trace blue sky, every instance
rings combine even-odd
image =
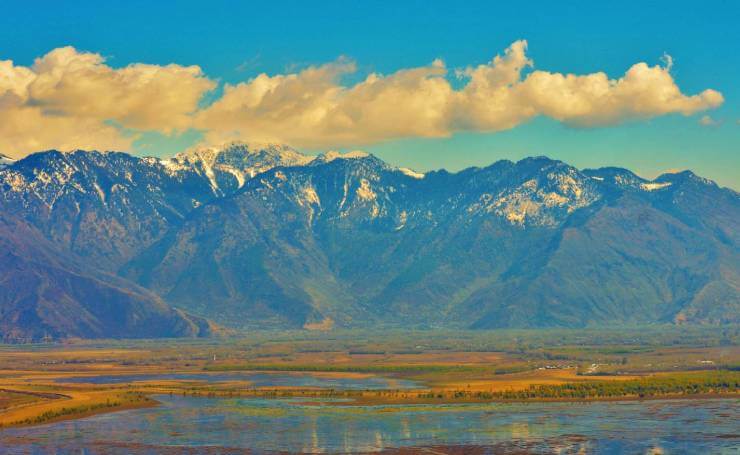
[[[424,170],[442,167],[452,170],[483,165],[502,158],[517,159],[532,155],[549,155],[580,167],[623,166],[651,178],[665,170],[689,168],[726,186],[740,189],[740,57],[738,53],[740,9],[738,2],[616,2],[596,8],[595,2],[529,2],[525,4],[483,2],[458,5],[448,2],[321,2],[279,2],[252,4],[212,0],[203,2],[48,2],[30,8],[28,2],[5,2],[0,20],[0,59],[27,66],[51,50],[66,45],[105,56],[106,64],[117,69],[133,63],[199,65],[204,75],[220,84],[199,103],[206,104],[219,97],[224,84],[237,84],[263,73],[271,75],[293,73],[309,66],[330,63],[343,56],[356,62],[356,71],[341,77],[346,85],[358,82],[370,73],[390,74],[405,68],[426,66],[439,57],[450,70],[487,63],[517,40],[528,40],[527,56],[534,61],[534,68],[551,72],[584,74],[603,71],[611,78],[620,78],[635,62],[657,65],[665,52],[674,58],[671,73],[682,93],[692,95],[713,88],[725,97],[720,107],[688,115],[668,114],[601,127],[570,126],[540,115],[507,130],[495,132],[465,131],[441,138],[410,137],[341,145],[339,149],[363,148],[394,164]],[[181,134],[145,133],[132,144],[134,153],[169,155],[198,141],[203,135],[193,130]],[[710,115],[713,125],[699,125],[703,115]]]

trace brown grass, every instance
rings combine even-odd
[[[717,347],[669,347],[624,354],[618,349],[612,351],[603,346],[562,346],[546,349],[547,353],[561,360],[546,360],[528,353],[510,353],[453,349],[417,349],[416,342],[403,346],[393,341],[372,343],[337,341],[316,343],[312,341],[254,341],[244,340],[228,344],[208,343],[149,343],[130,348],[95,347],[86,345],[29,347],[17,346],[0,346],[0,388],[15,392],[0,392],[0,424],[5,426],[34,421],[45,415],[52,416],[46,421],[69,419],[97,413],[156,404],[151,399],[135,400],[136,393],[146,394],[167,393],[207,396],[304,396],[307,402],[326,396],[326,391],[288,387],[255,389],[246,380],[215,385],[188,381],[157,381],[104,385],[55,383],[58,378],[74,376],[95,376],[101,374],[150,374],[180,372],[202,372],[206,369],[232,365],[271,365],[289,367],[312,366],[319,370],[357,367],[360,371],[310,371],[314,375],[339,378],[364,378],[377,374],[387,378],[412,379],[420,382],[423,390],[391,392],[351,392],[355,404],[406,403],[461,401],[471,398],[456,398],[454,392],[496,392],[524,390],[533,385],[554,385],[584,381],[622,381],[650,374],[670,374],[708,365],[702,361],[711,360],[715,365],[740,363],[740,350],[737,346]],[[599,373],[616,373],[611,376],[579,376],[575,366],[583,367],[599,362]],[[425,399],[419,397],[431,390],[444,398]],[[557,369],[539,369],[544,365],[557,365]],[[304,374],[308,372],[281,372],[281,374]],[[70,412],[57,415],[62,408]],[[64,396],[52,397],[53,392]]]
[[[578,376],[575,369],[545,369],[493,376],[487,379],[463,380],[458,379],[449,381],[441,380],[432,382],[436,389],[448,390],[488,391],[493,392],[525,390],[532,385],[556,385],[575,382],[592,381],[622,381],[639,377],[635,375],[605,376]]]

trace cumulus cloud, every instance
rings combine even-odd
[[[719,123],[709,115],[704,115],[699,119],[698,123],[702,126],[710,127],[713,126],[718,126]]]
[[[71,47],[64,47],[53,50],[37,60],[29,67],[14,65],[12,61],[0,61],[0,149],[9,154],[16,155],[47,148],[69,149],[80,148],[111,149],[128,149],[134,136],[124,133],[114,125],[136,131],[156,131],[168,133],[190,127],[192,121],[191,117],[204,93],[215,88],[215,83],[204,76],[198,66],[133,64],[119,69],[110,68],[99,54],[81,52]]]
[[[260,75],[236,84],[225,84],[222,96],[206,108],[197,110],[199,99],[216,85],[195,66],[134,64],[117,70],[106,65],[102,56],[66,48],[56,49],[26,68],[0,61],[0,149],[13,153],[47,147],[125,148],[131,141],[111,125],[111,121],[134,131],[158,131],[166,133],[187,128],[203,129],[207,142],[216,143],[234,139],[286,142],[298,147],[323,148],[356,146],[405,137],[445,137],[460,131],[495,132],[512,128],[538,116],[545,116],[575,127],[592,128],[674,113],[688,116],[723,104],[722,94],[710,88],[694,95],[683,94],[671,74],[672,60],[666,56],[662,65],[635,64],[616,80],[601,72],[586,74],[566,74],[535,69],[533,60],[527,56],[527,41],[514,42],[508,49],[485,64],[450,71],[441,59],[421,67],[403,69],[388,75],[373,73],[353,85],[342,82],[357,71],[355,63],[345,58],[290,74]],[[457,76],[459,84],[450,83]]]
[[[598,127],[674,113],[689,115],[721,105],[724,99],[719,92],[709,89],[692,96],[682,93],[670,73],[672,62],[668,56],[663,66],[636,63],[621,78],[611,79],[603,72],[581,75],[556,73],[538,70],[528,71],[535,63],[526,55],[527,41],[516,41],[503,53],[488,63],[455,71],[455,75],[464,80],[461,88],[453,88],[448,78],[448,70],[440,59],[427,66],[402,70],[389,75],[371,74],[361,82],[350,86],[340,84],[341,76],[356,71],[352,62],[341,61],[307,69],[296,74],[269,76],[264,74],[245,82],[225,86],[224,97],[197,115],[196,124],[208,132],[208,138],[214,141],[243,137],[264,140],[283,140],[298,146],[319,147],[350,146],[406,137],[444,137],[458,131],[476,131],[493,132],[512,128],[537,116],[546,116],[575,127]]]

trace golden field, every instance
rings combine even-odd
[[[672,335],[655,334],[653,338],[634,341],[634,333],[612,334],[559,331],[550,333],[513,331],[497,333],[393,332],[379,338],[358,332],[296,333],[268,333],[228,339],[144,341],[70,341],[58,345],[0,345],[0,426],[29,425],[136,407],[157,405],[152,395],[166,393],[210,396],[304,397],[308,400],[326,396],[351,398],[347,405],[387,403],[514,400],[524,399],[584,399],[649,398],[653,396],[681,396],[736,395],[739,380],[740,348],[735,342],[738,332],[730,333],[730,342],[698,343],[685,335],[686,343],[659,344]],[[283,375],[310,375],[321,378],[386,378],[388,390],[328,390],[315,387],[257,386],[241,379],[212,382],[193,380],[139,378],[135,381],[109,384],[59,382],[65,378],[107,375],[212,374],[248,372],[278,372]],[[395,385],[401,380],[415,380],[417,388],[401,390]]]

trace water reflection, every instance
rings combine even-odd
[[[208,447],[249,448],[255,453],[288,452],[323,453],[372,452],[388,448],[433,446],[442,449],[451,446],[468,447],[472,453],[497,453],[509,451],[526,451],[554,453],[716,453],[738,448],[737,424],[739,420],[738,400],[714,400],[590,403],[537,403],[433,406],[426,405],[355,407],[328,403],[324,406],[306,405],[296,400],[222,399],[164,396],[162,407],[129,411],[32,428],[0,431],[0,445],[9,453],[57,453],[85,449],[91,453],[157,453],[162,450],[146,451],[167,446],[194,447],[204,451]]]

